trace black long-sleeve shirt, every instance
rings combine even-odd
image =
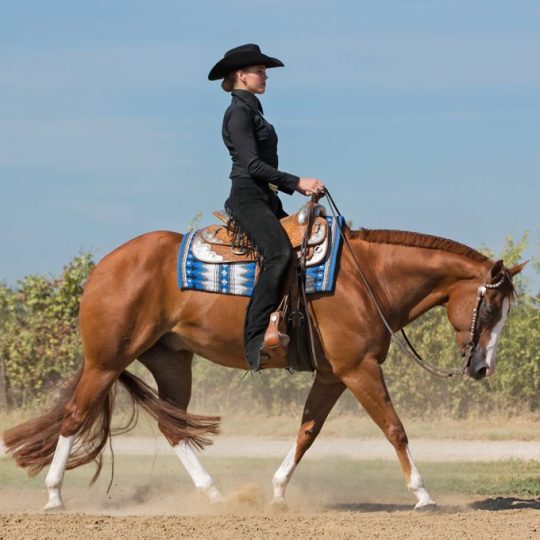
[[[248,91],[240,90],[232,90],[232,103],[226,110],[223,121],[222,134],[224,142],[229,151],[233,163],[230,177],[233,181],[250,179],[266,190],[268,183],[276,185],[280,191],[291,194],[295,191],[299,181],[299,177],[285,172],[279,171],[277,149],[278,138],[272,125],[264,119],[262,106],[256,96]]]

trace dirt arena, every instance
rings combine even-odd
[[[416,443],[419,466],[432,495],[439,503],[439,510],[431,513],[417,513],[412,510],[414,499],[405,488],[398,463],[383,441],[363,441],[354,451],[346,440],[324,444],[303,462],[293,478],[288,493],[289,509],[274,508],[270,505],[272,473],[281,461],[282,447],[275,441],[230,438],[219,444],[204,459],[204,463],[215,479],[225,498],[222,504],[212,505],[195,492],[180,465],[161,442],[134,440],[118,443],[114,479],[109,494],[107,488],[111,477],[110,462],[106,463],[97,484],[87,487],[94,467],[84,467],[67,473],[63,492],[67,509],[65,513],[43,514],[41,508],[47,499],[42,474],[31,480],[7,458],[0,458],[0,539],[95,539],[118,538],[146,539],[193,538],[201,539],[332,538],[498,539],[513,538],[540,538],[540,500],[534,491],[540,482],[539,442],[502,442],[422,441]],[[507,490],[519,485],[531,486],[533,495],[509,494]],[[469,459],[476,451],[481,457],[479,463]],[[360,457],[369,447],[374,455]]]
[[[49,539],[94,539],[117,538],[146,539],[190,538],[207,539],[294,539],[298,538],[313,539],[323,538],[334,539],[362,538],[399,539],[409,538],[422,539],[529,539],[538,538],[540,534],[540,514],[538,510],[516,510],[455,512],[426,515],[417,515],[411,512],[363,512],[352,510],[277,514],[260,513],[252,515],[238,514],[222,514],[207,516],[157,516],[153,517],[135,516],[117,517],[74,514],[44,516],[28,514],[0,515],[0,539],[24,538]]]

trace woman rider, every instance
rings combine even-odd
[[[286,215],[276,191],[280,190],[290,195],[297,191],[306,196],[324,193],[324,183],[318,179],[300,177],[278,170],[277,137],[273,127],[263,116],[263,109],[256,95],[265,93],[267,76],[265,69],[284,65],[280,60],[264,55],[257,44],[246,44],[227,51],[222,59],[213,67],[208,76],[209,80],[223,79],[221,88],[232,93],[232,102],[225,112],[222,129],[223,140],[232,158],[231,190],[225,206],[235,226],[246,235],[262,257],[262,266],[247,309],[244,332],[244,341],[247,360],[252,369],[259,370],[261,363],[261,353],[264,358],[264,335],[269,322],[269,317],[279,304],[284,279],[295,255],[279,220]]]

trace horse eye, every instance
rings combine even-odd
[[[485,304],[481,312],[481,318],[484,323],[490,323],[494,318],[497,312],[497,308],[494,306],[490,304]]]

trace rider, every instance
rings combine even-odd
[[[227,51],[224,56],[211,70],[208,76],[209,80],[222,80],[222,89],[232,93],[232,102],[225,112],[222,129],[223,140],[232,158],[231,190],[225,206],[235,226],[246,235],[262,257],[262,266],[247,309],[244,332],[244,342],[247,360],[252,369],[259,370],[261,362],[261,351],[264,355],[264,336],[271,314],[279,303],[283,282],[294,255],[290,242],[278,219],[286,216],[276,192],[280,190],[290,195],[297,191],[306,196],[324,193],[324,184],[320,179],[300,177],[278,170],[277,136],[273,127],[263,116],[263,109],[256,95],[265,93],[267,76],[265,69],[284,65],[280,60],[264,55],[257,44],[245,44]]]

